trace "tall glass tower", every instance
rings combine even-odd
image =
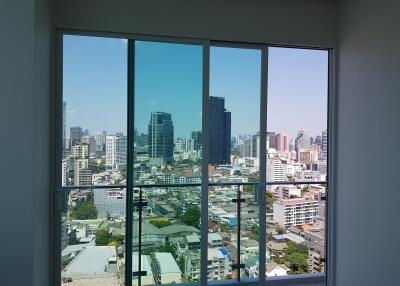
[[[148,154],[151,164],[158,165],[169,164],[173,164],[174,135],[174,130],[173,123],[171,119],[171,114],[163,112],[151,112],[151,116],[150,121],[148,125]]]
[[[221,97],[212,97],[211,95],[209,102],[209,116],[210,120],[209,137],[209,164],[230,164],[231,146],[231,113],[225,109],[225,99]]]

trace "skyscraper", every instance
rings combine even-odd
[[[324,158],[327,158],[328,148],[328,135],[327,130],[324,130],[322,133],[322,147],[321,145],[322,153]]]
[[[192,131],[191,134],[191,138],[194,142],[194,150],[196,151],[201,150],[202,144],[202,132],[200,131]]]
[[[151,116],[150,121],[148,125],[148,155],[151,163],[156,165],[171,164],[173,163],[174,137],[174,128],[170,113],[162,112],[151,112]]]
[[[281,152],[289,152],[289,135],[286,133],[280,133],[278,134],[277,135],[277,150]]]
[[[76,143],[80,142],[83,135],[82,128],[83,127],[77,126],[73,126],[75,127],[70,127],[70,145],[71,147],[75,145]]]
[[[310,137],[303,128],[298,132],[298,134],[295,141],[295,147],[296,151],[299,151],[301,149],[310,149],[311,147],[311,141]]]
[[[120,133],[113,135],[106,135],[106,168],[114,170],[122,170],[126,169],[127,145],[127,137]]]
[[[277,134],[274,132],[267,132],[267,136],[268,148],[278,149],[277,148]]]
[[[213,97],[211,96],[209,100],[209,118],[210,122],[209,135],[209,164],[230,164],[231,146],[231,113],[225,109],[225,99],[221,97]]]

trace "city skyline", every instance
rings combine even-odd
[[[74,36],[64,36],[64,99],[66,103],[66,130],[75,125],[90,130],[92,134],[105,130],[110,133],[122,132],[126,134],[126,106],[127,102],[126,63],[127,44],[124,40]],[[143,107],[135,115],[136,126],[141,134],[147,129],[147,113],[156,111],[172,113],[172,119],[176,124],[176,137],[189,137],[192,130],[201,130],[201,46],[191,46],[188,50],[187,45],[139,42],[137,54],[140,58],[136,63],[142,74],[135,92],[142,92],[134,100]],[[322,51],[305,51],[296,49],[270,48],[268,112],[268,131],[287,132],[292,139],[301,128],[305,128],[311,136],[319,135],[326,127],[326,115],[327,55]],[[258,51],[253,50],[211,47],[210,64],[210,95],[227,98],[226,105],[232,114],[232,136],[250,134],[258,132],[260,65]],[[151,77],[155,67],[160,75]],[[163,80],[163,76],[168,72],[168,80]],[[166,106],[169,102],[168,110],[159,107]],[[178,87],[180,94],[173,93]],[[158,96],[149,97],[150,92]],[[171,63],[174,58],[179,60]],[[177,79],[176,83],[170,79]],[[242,94],[246,94],[245,101]],[[283,109],[282,102],[286,103]]]

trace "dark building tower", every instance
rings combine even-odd
[[[224,103],[225,99],[221,97],[212,97],[211,95],[209,103],[209,116],[210,120],[209,137],[209,164],[230,164],[231,146],[231,112],[226,111]]]
[[[70,127],[70,145],[71,147],[75,145],[76,143],[80,143],[83,135],[82,128],[79,126],[73,126],[75,127]]]
[[[194,150],[197,151],[201,150],[202,144],[202,132],[200,131],[192,131],[191,134],[191,139],[193,140]]]
[[[152,112],[150,120],[148,127],[148,155],[151,163],[156,165],[171,164],[173,161],[174,137],[174,129],[170,113],[160,112]]]

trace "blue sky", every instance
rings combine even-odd
[[[104,130],[109,133],[126,132],[127,76],[127,40],[91,37],[64,36],[64,47],[63,92],[67,107],[67,134],[70,126],[79,125],[93,133]],[[140,132],[146,132],[151,111],[171,112],[174,125],[175,137],[188,137],[191,130],[201,130],[202,62],[202,50],[201,46],[146,42],[136,42],[135,81],[135,124]],[[270,48],[269,59],[268,110],[268,131],[287,132],[293,137],[300,128],[305,128],[312,135],[319,134],[326,126],[327,75],[328,61],[327,52],[295,49]],[[261,52],[256,50],[212,47],[210,53],[210,95],[225,97],[226,109],[232,112],[232,135],[245,134],[252,134],[259,131],[259,106],[261,66]]]

